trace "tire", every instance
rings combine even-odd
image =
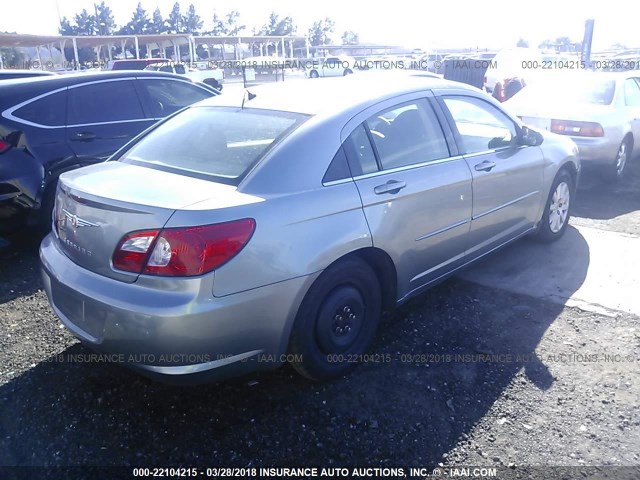
[[[297,313],[289,344],[289,352],[297,359],[290,363],[302,375],[313,380],[323,380],[342,375],[349,371],[355,364],[350,358],[365,353],[373,340],[382,312],[380,285],[372,268],[359,258],[353,257],[339,261],[325,270],[308,291]]]
[[[570,174],[566,171],[562,170],[557,175],[551,187],[537,234],[538,239],[544,242],[552,242],[557,240],[563,236],[569,222],[572,203],[575,190],[574,182]]]
[[[318,72],[316,70],[312,70],[310,73],[310,78],[318,78],[319,76]]]
[[[629,159],[631,155],[631,143],[628,137],[622,140],[614,161],[609,169],[607,176],[611,182],[620,182],[625,176]]]
[[[219,82],[219,81],[213,78],[207,78],[209,79],[204,79],[203,82],[204,83],[220,91],[222,90],[222,86]]]
[[[346,69],[343,74],[343,76],[346,76],[354,73],[353,72],[351,69]]]
[[[44,236],[51,231],[52,223],[52,217],[55,200],[55,197],[57,185],[57,180],[48,185],[44,190],[39,210],[38,211],[38,217],[37,228],[39,233]]]

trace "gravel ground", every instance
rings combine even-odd
[[[0,466],[140,465],[317,466],[480,465],[504,467],[539,466],[640,466],[640,318],[628,315],[602,316],[452,279],[416,298],[385,319],[372,352],[379,361],[362,364],[348,376],[322,385],[304,380],[287,368],[212,385],[193,387],[172,387],[154,383],[125,369],[109,364],[71,362],[69,356],[90,352],[67,333],[52,314],[40,286],[36,241],[31,239],[0,262]],[[574,223],[640,235],[640,178],[636,161],[634,179],[614,188],[601,185],[595,177],[586,177],[577,202]]]

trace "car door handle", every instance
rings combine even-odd
[[[476,165],[474,167],[476,171],[487,171],[487,172],[493,169],[496,165],[496,162],[486,160]]]
[[[379,185],[374,188],[374,193],[378,195],[383,194],[396,194],[402,189],[406,187],[406,184],[407,183],[393,180],[391,180],[384,184]]]
[[[78,132],[73,136],[72,140],[77,141],[88,141],[92,140],[96,138],[96,134],[92,132]]]

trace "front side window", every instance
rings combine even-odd
[[[473,97],[457,96],[444,97],[444,101],[454,121],[461,138],[464,153],[470,154],[483,152],[511,146],[515,143],[517,135],[516,126],[510,118],[488,102]]]
[[[122,155],[117,161],[135,164],[157,169],[233,185],[237,185],[248,171],[262,158],[267,151],[290,133],[306,119],[306,115],[275,111],[220,107],[203,107],[191,107],[171,118],[154,129]]]
[[[366,123],[369,129],[383,169],[386,170],[449,157],[449,152],[445,137],[436,115],[426,100],[419,100],[400,105],[384,111],[368,119]]]
[[[195,85],[182,81],[166,79],[139,80],[140,84],[146,91],[149,97],[151,105],[151,110],[150,115],[154,118],[161,118],[169,115],[187,106],[213,96],[213,94]]]
[[[68,122],[70,126],[76,125],[144,119],[145,117],[132,80],[112,81],[95,83],[68,89]]]

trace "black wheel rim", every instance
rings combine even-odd
[[[327,354],[334,353],[342,353],[346,351],[356,343],[363,329],[366,310],[365,301],[359,290],[352,286],[341,286],[329,293],[322,303],[317,316],[315,333],[319,349]]]

